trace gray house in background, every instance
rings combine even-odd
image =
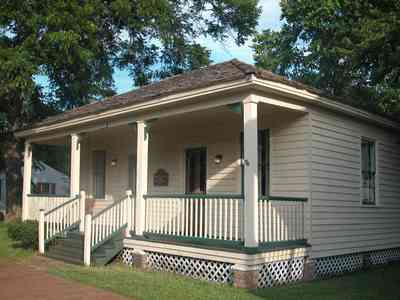
[[[64,196],[69,194],[69,187],[70,183],[69,176],[53,168],[47,164],[41,161],[37,165],[37,166],[32,168],[32,181],[34,188],[35,194],[50,195],[55,195]]]

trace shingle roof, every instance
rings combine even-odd
[[[257,78],[269,80],[282,83],[299,89],[306,90],[319,95],[325,95],[321,91],[278,75],[266,70],[258,68],[253,65],[234,59],[229,61],[217,64],[182,74],[169,77],[123,94],[117,95],[76,108],[48,118],[21,129],[22,130],[58,123],[90,115],[94,115],[105,111],[148,101],[173,94],[210,86],[222,83],[248,78],[249,75],[254,74]]]

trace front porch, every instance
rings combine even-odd
[[[305,138],[308,126],[306,112],[297,107],[274,105],[260,101],[254,96],[248,96],[238,103],[228,96],[228,103],[214,107],[190,110],[186,107],[175,107],[160,113],[151,114],[144,120],[126,123],[117,121],[82,129],[68,137],[40,138],[27,141],[25,158],[29,165],[35,156],[34,144],[65,145],[69,154],[69,195],[54,195],[32,194],[30,183],[32,171],[25,169],[24,202],[24,218],[40,219],[41,228],[41,251],[44,252],[54,239],[76,237],[71,231],[81,232],[84,236],[82,261],[86,264],[106,260],[106,256],[116,255],[114,250],[96,260],[96,251],[116,237],[125,236],[124,247],[136,245],[136,249],[148,250],[141,243],[160,249],[157,245],[170,245],[169,247],[185,247],[243,255],[255,255],[295,249],[307,249],[307,215],[308,208],[307,167],[308,152]]]

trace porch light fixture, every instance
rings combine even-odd
[[[221,164],[223,157],[221,154],[219,154],[215,156],[214,159],[214,163],[217,164]]]
[[[114,167],[117,165],[117,159],[112,159],[111,162],[111,166]]]

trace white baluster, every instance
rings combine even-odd
[[[223,199],[224,211],[223,220],[224,218],[224,230],[223,239],[227,239],[227,225],[228,227],[227,220],[227,199]]]
[[[238,231],[239,233],[239,215],[240,217],[239,205],[240,199],[235,199],[234,201],[235,209],[234,207],[235,217],[235,240],[238,240],[239,238]]]
[[[189,225],[188,221],[189,217],[189,208],[188,199],[186,198],[184,198],[185,204],[185,236],[188,236],[189,234]]]
[[[223,204],[222,199],[219,198],[218,200],[219,204],[219,216],[218,214],[219,222],[219,228],[218,237],[219,239],[223,239],[222,235],[223,233],[222,224],[223,218],[222,220],[223,215],[223,211],[222,213],[223,208]]]
[[[203,228],[204,224],[203,217],[203,200],[206,200],[202,198],[200,198],[199,201],[199,231],[199,235],[200,237],[204,237],[204,232]]]

